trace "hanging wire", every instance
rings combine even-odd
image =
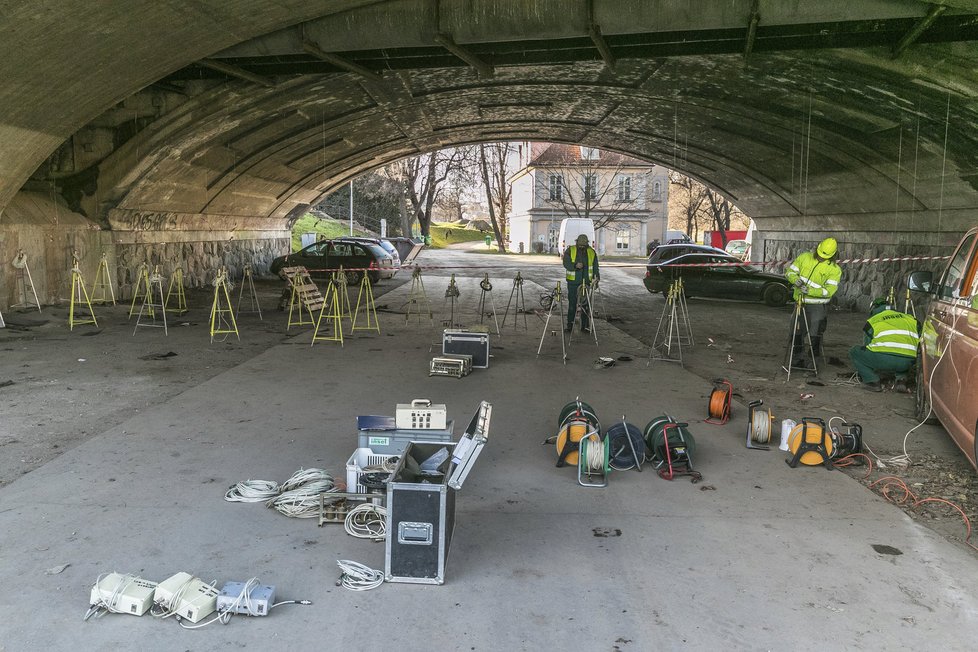
[[[949,128],[949,123],[950,101],[951,96],[950,89],[947,90],[947,100],[945,122],[945,128],[943,149],[941,181],[939,202],[938,219],[938,234],[941,230],[942,212],[943,206],[946,171],[947,149],[947,144]]]
[[[916,188],[918,173],[919,147],[920,137],[920,114],[919,103],[920,99],[918,95],[916,111],[917,118],[916,121],[914,155],[913,182],[912,185],[912,198],[910,212],[910,227],[912,231],[913,225],[914,215],[916,204]]]
[[[898,165],[896,179],[896,196],[894,214],[894,223],[893,227],[895,232],[897,231],[899,210],[899,202],[901,190],[902,154],[902,140],[903,128],[901,119],[899,126],[898,157]]]

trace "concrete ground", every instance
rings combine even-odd
[[[381,312],[382,333],[309,347],[309,332],[299,334],[164,401],[146,406],[0,490],[0,609],[0,650],[201,650],[221,647],[438,650],[645,649],[971,649],[978,630],[978,591],[970,581],[977,564],[974,554],[915,522],[841,472],[785,466],[783,452],[750,452],[743,447],[743,409],[724,427],[701,423],[711,383],[674,365],[636,360],[597,370],[592,363],[599,353],[644,350],[643,344],[619,329],[599,323],[599,347],[574,334],[567,366],[561,364],[559,338],[547,335],[541,357],[535,355],[543,325],[531,315],[529,332],[508,330],[494,341],[492,366],[460,380],[427,376],[427,363],[440,342],[437,328],[405,324],[399,315]],[[458,497],[458,519],[444,587],[391,584],[359,594],[335,586],[338,558],[383,568],[383,545],[349,538],[339,526],[286,518],[258,504],[227,503],[223,492],[235,481],[257,478],[282,481],[299,468],[322,467],[343,478],[344,463],[356,446],[355,415],[392,413],[395,403],[423,396],[445,404],[461,425],[484,399],[494,404],[490,442]],[[639,427],[664,411],[689,421],[698,445],[696,463],[704,481],[660,479],[652,469],[614,473],[607,489],[578,487],[572,468],[555,469],[555,449],[540,442],[555,432],[558,410],[577,395],[594,406],[606,425],[622,415]],[[258,576],[285,598],[309,598],[312,606],[283,606],[264,619],[237,618],[189,632],[172,622],[118,615],[83,623],[90,586],[100,573],[116,570],[159,581],[181,569],[218,583]],[[396,311],[407,296],[404,284],[378,301]],[[460,272],[463,296],[473,297],[478,271]],[[428,283],[434,306],[441,308],[441,283]],[[505,302],[510,284],[502,282],[495,296]],[[525,291],[530,302],[541,290],[528,282]]]

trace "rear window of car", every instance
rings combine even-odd
[[[385,251],[383,247],[377,244],[370,243],[364,245],[367,250],[376,258],[380,258],[389,257],[389,254]]]

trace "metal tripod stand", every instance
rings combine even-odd
[[[523,289],[524,280],[519,270],[513,280],[513,285],[507,306],[504,313],[503,326],[505,326],[511,306],[514,310],[514,329],[518,329],[518,316],[522,313],[524,320],[524,330],[528,330],[525,301]]]
[[[456,322],[456,315],[457,301],[460,296],[460,292],[456,281],[455,274],[452,274],[447,288],[445,292],[445,299],[449,304],[449,320],[443,320],[443,324],[449,328],[455,328],[459,326]]]
[[[803,324],[804,330],[804,337],[802,346],[806,347],[812,362],[812,369],[816,375],[818,371],[815,353],[805,306],[801,299],[797,299],[792,322],[792,327],[789,333],[783,368],[787,372],[786,383],[790,381],[792,369],[797,361],[795,355],[795,341]]]
[[[667,291],[666,301],[661,314],[650,350],[647,366],[651,365],[654,360],[661,360],[680,363],[684,367],[682,352],[682,347],[692,344],[692,336],[688,316],[685,310],[684,292],[681,281],[677,280],[672,282]],[[685,329],[686,335],[682,335]]]
[[[589,330],[594,340],[595,345],[598,345],[597,332],[596,332],[593,307],[594,307],[593,298],[596,287],[594,284],[584,283],[577,288],[579,294],[577,304],[579,312],[584,313],[588,316],[589,324]],[[583,314],[580,322],[583,324]],[[575,321],[578,315],[574,315]],[[573,334],[570,339],[573,341]]]
[[[492,285],[489,279],[489,274],[485,272],[483,280],[480,283],[481,292],[478,304],[479,318],[480,325],[482,324],[487,313],[486,306],[486,299],[488,294],[491,309],[491,314],[495,324],[497,335],[501,334],[494,299],[492,292]]]
[[[562,360],[565,365],[567,360],[566,346],[564,338],[564,330],[561,321],[563,317],[563,297],[561,287],[559,280],[553,292],[549,297],[549,301],[548,312],[539,344],[537,354],[538,358],[542,350],[543,344],[549,328],[549,324],[554,312],[555,307],[558,311],[558,330],[560,334],[562,351]]]

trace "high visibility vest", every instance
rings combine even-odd
[[[919,340],[918,325],[916,319],[911,315],[891,310],[885,310],[867,319],[867,324],[871,331],[871,341],[866,345],[866,349],[875,352],[912,357],[916,356]]]
[[[581,282],[585,282],[590,280],[594,264],[596,254],[593,248],[587,247],[587,263],[583,270],[566,270],[566,278],[567,282],[577,282],[577,271],[583,272]],[[578,248],[577,246],[571,246],[569,254],[571,263],[576,265],[576,259]]]
[[[812,252],[803,252],[789,266],[785,273],[787,280],[793,284],[799,279],[803,281],[804,288],[794,288],[793,298],[797,301],[800,297],[804,303],[813,304],[828,303],[837,290],[841,279],[841,268],[830,260],[819,261]]]

